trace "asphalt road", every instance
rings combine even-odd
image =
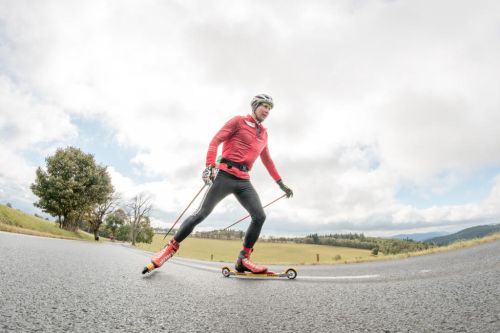
[[[330,266],[298,266],[299,277],[295,280],[253,280],[223,277],[219,271],[223,264],[175,258],[151,274],[144,276],[140,274],[143,267],[149,260],[150,254],[121,244],[60,240],[0,232],[0,332],[98,332],[121,331],[172,332],[245,332],[268,331],[300,332],[307,331],[330,332],[500,332],[500,241],[475,247],[446,253],[387,262]]]

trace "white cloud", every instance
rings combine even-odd
[[[28,185],[34,181],[36,166],[32,165],[25,157],[23,153],[33,150],[39,144],[49,144],[53,142],[70,138],[76,135],[76,129],[70,122],[68,115],[62,110],[37,98],[4,76],[0,76],[0,154],[1,158],[0,169],[0,183],[7,197],[23,201],[34,200]]]
[[[402,96],[396,96],[391,103],[382,107],[376,125],[380,126],[377,138],[381,153],[388,165],[399,172],[402,176],[415,181],[424,181],[441,172],[449,171],[463,173],[487,165],[494,165],[500,163],[500,155],[493,153],[500,150],[500,140],[491,140],[500,133],[499,113],[488,109],[478,110],[473,106],[457,98],[449,100],[435,96],[410,94]]]

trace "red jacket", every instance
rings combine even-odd
[[[246,116],[237,116],[229,120],[217,133],[210,142],[207,154],[206,165],[215,165],[218,145],[223,142],[222,157],[237,163],[245,165],[250,171],[254,163],[259,155],[264,165],[274,180],[278,182],[281,178],[270,156],[267,141],[268,136],[267,131],[262,125],[257,124],[251,115]],[[220,163],[219,168],[241,179],[250,179],[249,172],[244,172],[235,167],[229,169],[225,163]],[[260,127],[260,132],[257,136],[257,128]]]

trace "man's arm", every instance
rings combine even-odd
[[[279,185],[280,189],[284,191],[288,199],[289,198],[293,196],[293,192],[289,187],[284,184],[270,156],[270,155],[268,147],[267,145],[262,152],[260,156],[262,161],[264,165],[270,174],[277,183]]]
[[[266,146],[261,153],[260,156],[263,163],[266,168],[271,176],[275,181],[279,181],[281,178],[276,168],[272,159],[271,158],[267,144]]]

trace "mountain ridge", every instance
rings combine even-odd
[[[432,243],[438,245],[447,245],[459,240],[467,240],[477,238],[484,237],[493,233],[500,232],[500,224],[496,224],[492,225],[480,225],[464,229],[455,233],[444,236],[434,237],[423,241],[428,243]]]
[[[424,241],[428,239],[438,237],[445,236],[451,234],[448,232],[428,232],[424,233],[420,233],[402,234],[392,235],[394,236],[389,236],[389,238],[401,239],[405,240],[406,239],[410,239],[416,241]]]

